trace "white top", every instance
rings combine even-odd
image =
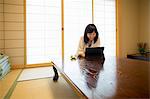
[[[100,47],[100,39],[99,36],[97,40],[94,44],[94,40],[93,39],[92,43],[90,47],[89,46],[88,42],[87,44],[84,43],[84,39],[83,35],[80,39],[79,44],[76,55],[74,56],[78,57],[80,55],[84,57],[85,57],[85,52],[86,48],[99,47]]]

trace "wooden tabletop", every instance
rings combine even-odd
[[[65,75],[84,95],[90,99],[117,99],[136,98],[150,98],[150,88],[149,84],[150,76],[149,72],[150,70],[150,62],[136,60],[126,59],[127,58],[122,59],[114,57],[105,57],[105,61],[99,58],[95,59],[87,59],[83,58],[71,61],[70,59],[65,58],[63,67],[63,71]]]

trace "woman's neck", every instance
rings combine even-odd
[[[92,41],[88,41],[89,44],[93,42]]]
[[[91,47],[92,43],[92,41],[89,41],[88,43],[88,47]]]

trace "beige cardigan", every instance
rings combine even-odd
[[[85,57],[85,49],[88,48],[88,44],[86,44],[84,43],[84,39],[83,35],[80,39],[78,48],[75,56],[78,57],[80,55],[84,57]],[[93,40],[92,43],[90,47],[90,48],[93,47],[100,47],[100,38],[98,36],[97,42],[96,40],[95,44]]]

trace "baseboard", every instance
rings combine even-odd
[[[46,63],[38,64],[30,64],[26,65],[22,64],[16,64],[11,66],[11,69],[18,69],[29,68],[42,67],[53,66],[53,63],[51,61],[50,63]]]
[[[16,65],[11,65],[11,69],[22,69],[26,66],[23,64],[14,64]]]

